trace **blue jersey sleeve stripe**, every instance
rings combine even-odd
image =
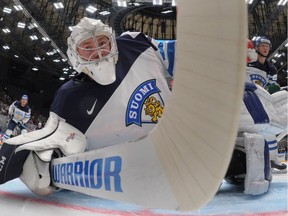
[[[174,69],[175,53],[175,41],[172,41],[168,43],[168,58],[169,64],[168,71],[169,73],[173,78],[174,74]]]
[[[174,73],[174,69],[175,53],[175,40],[156,40],[159,42],[158,47],[159,50],[163,59],[163,61],[168,61],[168,67],[167,69],[170,75],[173,77]]]

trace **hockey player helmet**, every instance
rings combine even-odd
[[[255,42],[255,47],[260,47],[258,46],[262,43],[265,43],[269,45],[271,51],[272,45],[271,41],[266,37],[262,36],[260,37],[258,37]]]
[[[70,36],[67,40],[68,46],[67,54],[70,62],[75,70],[79,73],[84,72],[92,78],[98,83],[102,85],[107,85],[113,83],[116,79],[116,75],[115,66],[117,62],[118,58],[118,51],[114,33],[110,27],[104,24],[99,20],[84,17],[74,28]]]
[[[26,94],[22,95],[21,99],[28,100],[28,95],[24,95]]]
[[[21,102],[21,106],[24,106],[22,107],[26,106],[27,102],[28,104],[28,95],[24,94],[25,95],[22,95],[20,102]]]
[[[256,51],[260,56],[267,57],[267,56],[269,52],[272,48],[272,44],[270,40],[266,37],[262,36],[264,37],[258,37],[255,42],[255,49]],[[260,46],[263,46],[264,48],[264,49],[260,49]],[[268,44],[269,48],[270,49],[265,48],[265,46],[266,48]]]

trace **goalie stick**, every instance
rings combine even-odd
[[[202,0],[178,1],[176,66],[175,81],[171,98],[166,105],[163,117],[156,129],[146,138],[137,142],[123,143],[73,156],[66,157],[53,160],[51,168],[53,184],[58,187],[83,193],[102,198],[132,203],[151,208],[160,208],[186,210],[195,210],[208,203],[217,191],[222,181],[230,161],[237,133],[237,129],[244,85],[247,31],[247,7],[244,1],[217,0],[213,1]]]

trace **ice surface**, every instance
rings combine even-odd
[[[74,192],[63,190],[55,193],[47,197],[39,197],[31,193],[19,179],[14,180],[0,186],[0,206],[1,216],[37,216],[41,215],[46,216],[68,216],[87,216],[92,215],[96,216],[109,215],[128,216],[132,215],[139,216],[164,216],[187,215],[191,216],[202,215],[215,215],[219,216],[228,215],[235,215],[240,216],[245,215],[254,216],[258,215],[265,216],[287,216],[287,174],[274,174],[272,182],[268,193],[263,195],[255,196],[247,195],[243,194],[243,187],[231,185],[224,181],[220,189],[213,199],[204,207],[196,211],[190,212],[184,212],[161,210],[147,210],[135,205],[106,200],[84,195]]]

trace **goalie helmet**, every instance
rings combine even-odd
[[[113,83],[116,79],[116,75],[115,66],[117,62],[118,58],[118,51],[114,33],[110,27],[104,24],[99,20],[84,17],[74,28],[70,36],[67,40],[68,46],[67,54],[70,62],[75,70],[79,73],[84,72],[92,78],[98,83],[102,85],[107,85]]]

